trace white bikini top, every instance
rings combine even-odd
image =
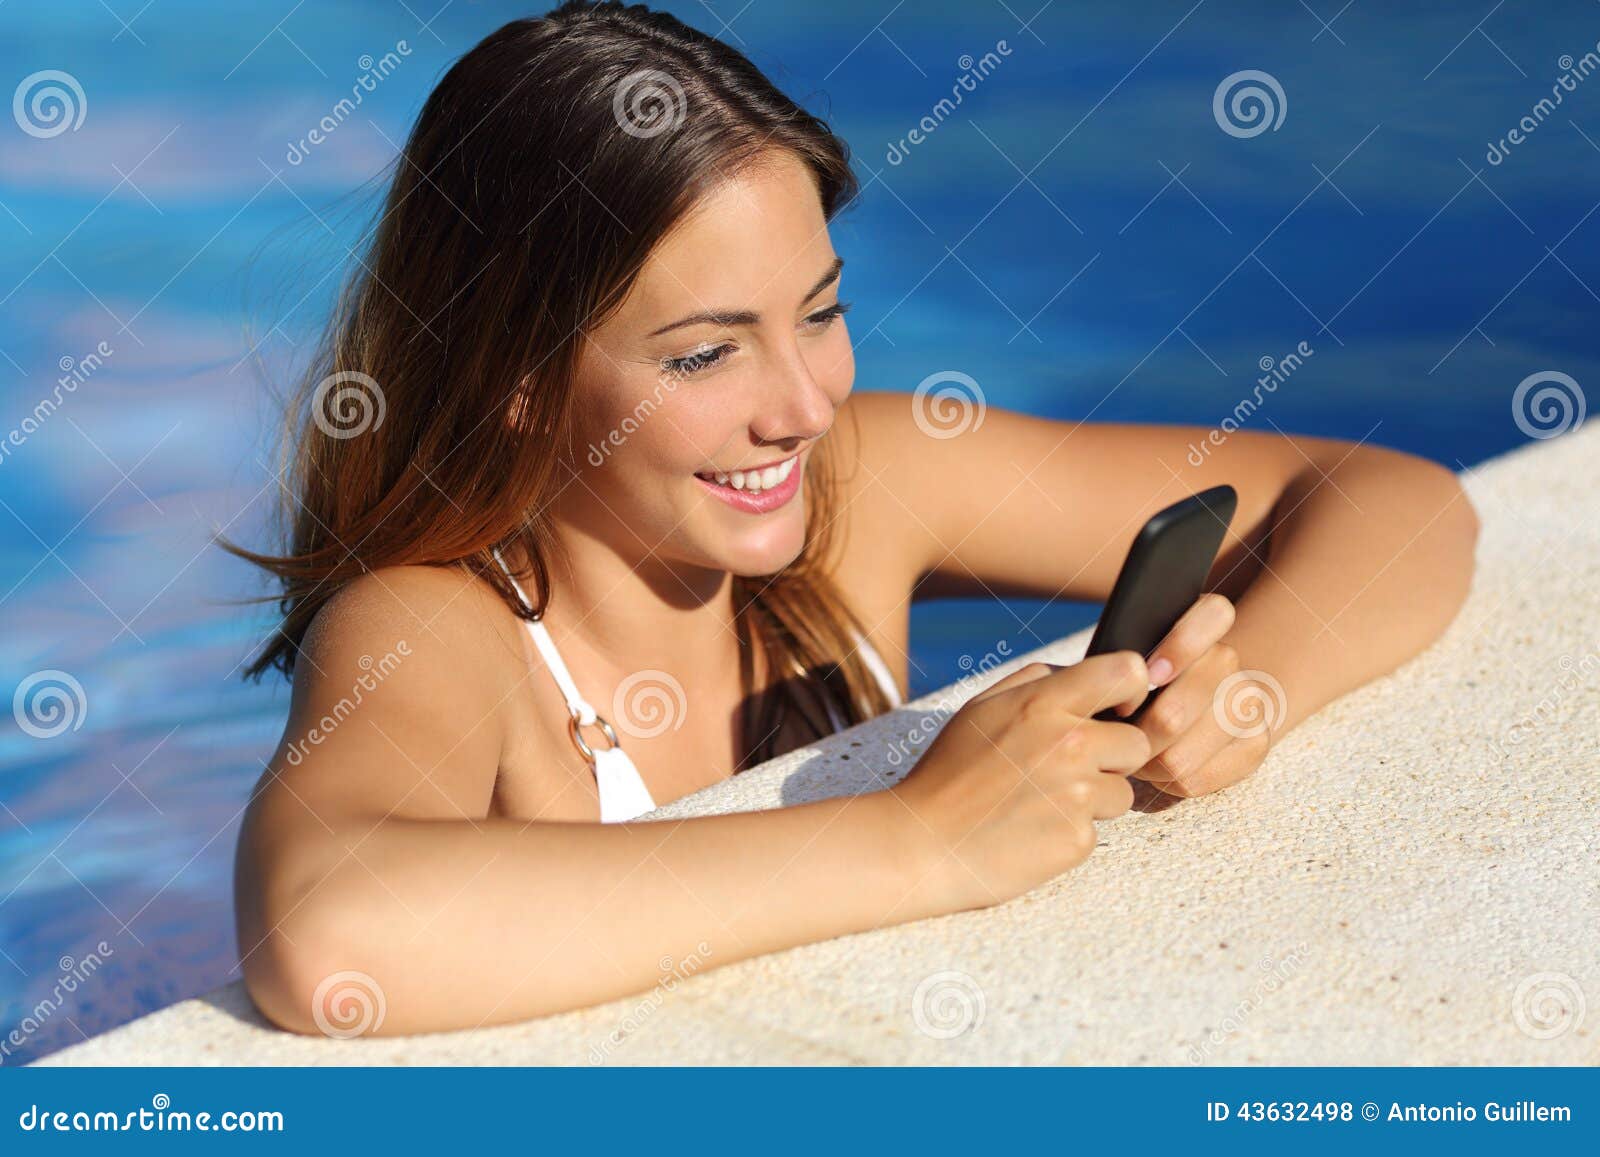
[[[626,822],[657,807],[635,765],[623,749],[611,723],[597,713],[579,691],[541,618],[524,620],[536,646],[565,699],[569,712],[569,737],[591,767],[596,779],[602,823]],[[865,637],[857,636],[862,657],[894,707],[903,702],[895,680],[878,652]],[[596,752],[583,738],[582,726],[597,724],[610,745]],[[496,548],[491,553],[526,608],[531,611],[532,605]],[[825,701],[831,727],[836,731],[843,728],[846,722],[830,698]]]

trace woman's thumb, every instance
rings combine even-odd
[[[1054,664],[1042,661],[1035,661],[997,681],[973,697],[967,702],[980,702],[1027,684],[1031,683],[1063,669],[1065,665]]]

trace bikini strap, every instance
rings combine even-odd
[[[498,547],[493,547],[492,554],[525,608],[533,617],[526,622],[547,668],[555,680],[577,725],[587,725],[600,722],[609,742],[616,746],[617,742],[609,724],[600,717],[593,706],[579,692],[542,619],[542,614],[534,612],[532,604],[504,561]],[[579,736],[575,742],[592,764],[593,758]]]
[[[642,777],[626,752],[610,722],[598,713],[579,692],[544,623],[495,546],[491,553],[530,616],[527,624],[546,666],[556,681],[567,703],[569,713],[568,730],[571,741],[588,764],[595,777],[602,823],[626,822],[655,809],[656,805]],[[597,723],[610,746],[596,752],[585,739],[580,728]]]

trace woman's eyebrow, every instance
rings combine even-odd
[[[760,316],[752,311],[719,311],[713,310],[695,313],[655,330],[647,336],[653,337],[676,329],[699,324],[711,323],[726,327],[758,324]],[[813,286],[803,300],[802,305],[814,298],[839,277],[845,260],[837,256],[828,270]]]

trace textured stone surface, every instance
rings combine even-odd
[[[296,1037],[265,1026],[237,984],[159,1012],[45,1059],[48,1064],[810,1063],[1600,1063],[1600,519],[1596,519],[1600,423],[1524,449],[1472,471],[1466,482],[1484,523],[1474,593],[1444,639],[1393,673],[1336,702],[1283,738],[1255,777],[1214,796],[1101,824],[1101,846],[1083,867],[1002,906],[837,939],[696,974],[658,992],[518,1025],[431,1036],[343,1041]],[[1000,675],[1035,656],[1068,663],[1083,654],[1086,631],[662,809],[663,818],[776,806],[875,787],[907,766],[891,762],[892,746]]]

